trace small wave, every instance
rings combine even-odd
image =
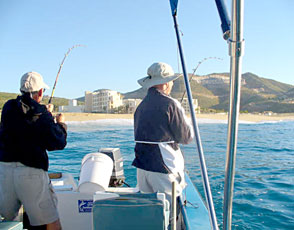
[[[276,121],[271,120],[267,120],[255,121],[251,121],[239,120],[239,124],[254,124],[252,125],[259,124],[277,124],[279,123],[292,122],[293,124],[294,120],[274,120]]]
[[[243,120],[239,120],[239,124],[256,124],[259,122],[247,121]]]
[[[70,131],[73,133],[78,132],[91,132],[100,130],[105,132],[107,130],[118,129],[128,129],[133,128],[133,120],[131,119],[102,119],[98,120],[78,121],[72,121],[66,122]]]
[[[228,122],[227,120],[213,119],[200,118],[198,119],[197,119],[200,124],[227,124]],[[266,124],[275,123],[284,122],[284,120],[274,121],[251,121],[239,120],[239,124]]]
[[[90,124],[91,125],[95,124],[100,125],[133,125],[133,119],[98,119],[100,120],[95,120],[77,121],[66,121],[66,124],[71,125],[77,125],[75,126],[82,125],[86,125]],[[210,124],[217,123],[226,124],[227,122],[227,120],[222,120],[201,118],[197,118],[197,121],[200,123],[205,123]]]
[[[202,124],[226,124],[227,122],[227,120],[210,119],[204,118],[200,118],[196,120],[198,121],[198,122]]]
[[[253,121],[239,120],[239,124],[254,124],[252,125],[259,124],[273,124],[285,122],[294,122],[294,120],[281,120],[271,121],[267,120],[257,121]],[[228,122],[228,120],[215,119],[201,118],[197,118],[198,123],[201,124],[227,124]]]
[[[76,121],[66,121],[66,124],[79,126],[80,125],[91,125],[95,124],[100,125],[121,125],[128,126],[133,125],[133,119],[100,119],[98,120]],[[217,119],[199,118],[196,116],[198,123],[203,124],[227,124],[228,120]],[[241,124],[272,124],[284,122],[294,122],[294,120],[286,120],[266,121],[251,121],[239,120],[240,125]]]
[[[74,125],[78,126],[79,125],[91,125],[95,124],[100,125],[133,125],[133,119],[100,119],[98,120],[77,121],[67,121],[66,124],[74,126]]]
[[[285,122],[282,120],[278,120],[274,121],[263,121],[255,122],[258,124],[274,124],[282,122]]]

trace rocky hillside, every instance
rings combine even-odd
[[[294,112],[294,86],[292,85],[282,83],[277,81],[259,77],[251,73],[246,73],[242,75],[241,88],[241,111],[256,112],[271,111],[279,113]],[[191,87],[193,98],[197,98],[201,108],[208,108],[227,111],[229,103],[229,73],[215,73],[203,76],[189,76],[191,79]],[[175,82],[171,95],[176,98],[182,98],[185,88],[183,78],[179,78]],[[124,98],[143,98],[146,94],[146,90],[140,89],[124,94]]]

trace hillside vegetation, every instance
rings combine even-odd
[[[8,93],[0,92],[0,110],[2,110],[3,106],[6,102],[7,101],[10,99],[16,98],[18,94],[12,93]]]
[[[11,99],[14,99],[21,94],[11,93],[0,92],[0,109],[1,111],[3,107],[6,102]],[[62,98],[53,98],[51,103],[53,104],[55,108],[54,110],[57,111],[58,107],[58,106],[67,105],[68,105],[68,99]],[[49,98],[49,96],[44,96],[42,103],[44,104],[48,104]],[[80,105],[80,102],[79,103]]]

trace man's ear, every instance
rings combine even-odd
[[[38,96],[41,97],[43,94],[43,89],[41,88],[38,92]]]
[[[165,91],[167,88],[168,90],[169,86],[168,81],[167,83],[162,84],[165,86],[163,87]]]

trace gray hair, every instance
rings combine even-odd
[[[28,95],[31,97],[29,98],[33,98],[34,95],[38,94],[39,91],[27,92],[21,91],[21,94],[24,95]]]

